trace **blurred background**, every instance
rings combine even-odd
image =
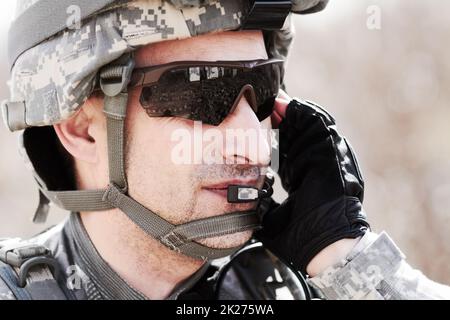
[[[326,107],[335,117],[340,128],[352,143],[358,155],[366,183],[365,208],[375,231],[387,231],[407,256],[409,262],[434,280],[450,284],[450,90],[450,61],[449,57],[450,45],[450,0],[351,0],[345,1],[331,0],[329,7],[322,13],[295,18],[297,37],[292,49],[287,72],[287,87],[290,95],[312,100]],[[46,226],[31,224],[31,218],[38,200],[38,193],[30,173],[24,166],[17,150],[18,135],[10,133],[0,125],[0,237],[29,236],[63,219],[66,214],[56,208],[52,209],[50,220]],[[15,0],[1,0],[0,8],[0,100],[8,97],[8,89],[6,83],[9,73],[6,61],[6,42],[8,26],[13,16]],[[276,197],[279,201],[286,195],[278,188]]]

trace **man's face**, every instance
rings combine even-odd
[[[225,119],[218,127],[202,124],[202,130],[195,130],[194,121],[180,118],[150,118],[139,103],[141,88],[133,88],[130,93],[127,122],[126,168],[130,195],[142,204],[173,224],[181,224],[193,220],[220,215],[236,211],[248,210],[255,207],[255,203],[239,204],[229,204],[226,198],[226,189],[229,184],[243,184],[261,187],[264,179],[260,172],[266,168],[270,160],[270,142],[266,134],[271,126],[269,118],[260,123],[245,98],[241,99],[236,110]],[[148,46],[139,50],[136,55],[137,67],[163,64],[175,61],[198,60],[206,61],[229,60],[234,61],[245,60],[268,59],[262,34],[259,30],[246,32],[229,32],[203,36],[190,39],[164,42]],[[249,239],[251,232],[244,232],[236,234],[202,240],[200,242],[212,247],[230,247],[242,244]],[[192,155],[191,161],[181,163],[174,158],[174,148],[194,151],[207,149],[209,154],[215,154],[215,163],[201,163]],[[224,138],[229,134],[236,134],[236,129],[250,130],[252,138],[253,152],[246,146],[239,146]],[[213,129],[225,139],[220,143],[212,144],[204,140],[206,131]],[[180,134],[184,135],[188,134],[189,139],[178,139]]]

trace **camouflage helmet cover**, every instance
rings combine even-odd
[[[11,131],[29,127],[51,125],[68,118],[75,113],[91,94],[95,86],[99,69],[125,54],[145,45],[168,40],[182,39],[216,31],[236,30],[242,27],[243,20],[248,10],[248,1],[234,0],[135,0],[129,1],[119,0],[83,20],[78,28],[67,28],[20,54],[15,61],[11,71],[10,90],[10,102],[8,108],[3,107],[4,119]],[[270,32],[271,41],[267,49],[270,57],[285,58],[293,36],[292,26],[287,22],[282,30]],[[306,13],[323,9],[328,0],[293,0],[291,12]],[[42,0],[19,0],[16,18],[21,16],[28,9]]]

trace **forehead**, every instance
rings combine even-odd
[[[244,31],[234,32],[230,31],[204,35],[187,39],[166,41],[149,45],[142,48],[137,51],[135,56],[137,67],[156,65],[177,61],[192,60],[217,61],[218,60],[246,60],[267,59],[267,52],[265,46],[263,35],[261,31]]]

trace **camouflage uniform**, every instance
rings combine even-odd
[[[450,299],[450,287],[439,284],[428,279],[419,271],[412,268],[405,260],[405,256],[394,243],[390,237],[384,232],[379,235],[368,231],[349,254],[346,259],[328,268],[319,275],[309,280],[309,284],[314,287],[322,298],[345,300],[351,299],[366,300],[407,300],[430,299]]]

